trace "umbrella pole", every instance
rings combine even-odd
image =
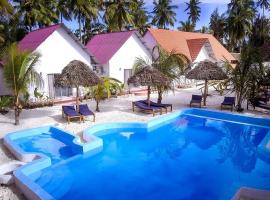
[[[205,80],[204,94],[204,100],[203,105],[206,106],[207,90],[208,92],[207,87],[207,80]]]
[[[79,107],[79,88],[80,87],[76,86],[76,107],[77,111]]]
[[[151,90],[150,86],[148,86],[147,91],[147,96],[148,106],[150,106],[150,96]]]

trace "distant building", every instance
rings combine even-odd
[[[27,34],[18,44],[19,48],[22,50],[28,50],[33,52],[37,52],[41,54],[40,62],[35,67],[36,71],[42,75],[44,82],[44,88],[39,88],[39,92],[43,93],[53,99],[66,97],[75,96],[73,88],[64,88],[54,87],[54,78],[55,74],[59,74],[66,65],[73,60],[79,60],[85,63],[91,67],[91,57],[85,46],[82,44],[80,42],[66,26],[62,24],[57,24],[44,28],[33,31]],[[4,81],[0,70],[0,85]],[[1,92],[6,91],[7,90],[0,87],[0,95],[5,94]],[[34,89],[29,86],[29,93],[32,94]]]
[[[132,75],[132,69],[135,61],[137,57],[143,57],[141,58],[151,59],[151,54],[149,50],[142,41],[140,36],[137,32],[133,30],[134,31],[127,31],[107,33],[100,34],[96,35],[90,40],[86,46],[90,54],[94,56],[97,63],[94,67],[98,74],[102,76],[107,76],[115,78],[124,83],[127,83],[128,78]]]
[[[151,50],[155,45],[159,45],[165,50],[169,52],[173,50],[177,53],[181,53],[188,59],[189,63],[195,64],[206,59],[215,62],[220,62],[227,61],[231,62],[235,60],[235,59],[227,50],[213,35],[209,34],[189,32],[185,32],[172,30],[156,29],[149,28],[142,39]]]

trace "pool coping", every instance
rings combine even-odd
[[[51,159],[47,156],[43,154],[39,153],[29,153],[24,151],[14,142],[14,138],[20,138],[25,137],[30,135],[26,133],[22,134],[23,132],[35,129],[39,129],[40,128],[27,129],[7,134],[4,138],[4,143],[7,147],[18,160],[25,162],[30,162],[25,165],[19,168],[14,172],[15,180],[16,185],[20,188],[28,199],[32,199],[34,200],[39,199],[50,200],[54,198],[28,177],[26,175],[43,169],[52,165]],[[103,142],[100,136],[103,134],[100,132],[105,132],[106,130],[127,128],[132,129],[134,128],[139,129],[146,129],[148,130],[157,128],[173,120],[182,114],[190,115],[190,111],[201,111],[201,109],[185,109],[166,115],[154,119],[147,122],[129,122],[107,123],[98,124],[88,128],[83,131],[83,139],[88,143],[80,143],[80,138],[76,135],[73,134],[68,131],[52,126],[46,126],[43,128],[53,127],[70,136],[73,137],[72,143],[77,147],[77,152],[82,154],[87,152],[91,152],[94,154],[99,152],[102,150]],[[266,155],[270,157],[270,150],[267,146],[270,141],[270,130],[258,147],[261,154]],[[251,118],[259,120],[265,120],[269,121],[269,125],[268,128],[270,128],[270,118],[268,119],[256,117],[248,116],[243,116],[238,114],[221,112],[222,111],[203,110],[208,112],[219,113],[223,115],[233,115],[241,118]],[[223,120],[219,118],[212,118],[221,120]],[[256,126],[261,126],[259,125],[252,124]],[[247,124],[243,123],[239,122],[241,124]],[[210,118],[210,117],[204,116]]]

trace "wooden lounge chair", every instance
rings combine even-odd
[[[225,108],[230,108],[232,112],[233,110],[234,105],[235,107],[235,97],[224,97],[224,100],[221,104],[221,110]]]
[[[68,122],[69,123],[70,123],[70,119],[76,118],[80,118],[79,119],[81,123],[82,117],[75,109],[74,106],[62,106],[62,117],[66,117],[66,118]]]
[[[154,106],[163,108],[164,109],[165,109],[166,114],[168,112],[168,108],[170,108],[171,113],[172,111],[172,104],[168,104],[158,103],[151,101],[150,102],[150,106]],[[144,102],[147,106],[148,105],[148,101],[146,100],[140,102]]]
[[[192,98],[190,102],[190,107],[193,107],[194,104],[201,108],[202,104],[202,96],[200,95],[192,95]]]
[[[136,107],[142,110],[146,111],[150,111],[153,115],[154,117],[155,115],[156,114],[154,113],[159,112],[161,116],[162,112],[162,108],[161,107],[151,106],[150,104],[150,106],[141,101],[134,101],[136,102],[132,102],[132,108],[134,113],[135,111],[135,107]]]
[[[84,117],[86,116],[90,116],[93,115],[93,122],[95,122],[95,116],[94,112],[92,112],[89,108],[87,104],[80,104],[79,107],[79,112],[82,116],[84,121]]]

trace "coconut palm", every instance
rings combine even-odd
[[[6,49],[3,55],[4,71],[4,77],[6,82],[10,88],[13,94],[14,99],[15,119],[15,125],[19,125],[19,117],[22,108],[20,102],[19,97],[26,92],[29,84],[34,84],[38,87],[42,85],[43,82],[40,74],[35,71],[35,66],[39,60],[40,56],[39,54],[25,51],[20,51],[14,42],[10,47]]]
[[[104,4],[105,9],[104,16],[104,21],[107,25],[108,29],[108,31],[121,31],[124,27],[132,25],[134,25],[132,13],[132,11],[136,6],[137,2],[135,1],[115,0],[113,1],[106,1]]]
[[[189,18],[188,18],[192,23],[195,27],[196,25],[196,23],[199,19],[201,13],[201,9],[199,5],[202,3],[198,0],[190,0],[189,3],[186,3],[187,7],[185,11],[188,11]]]
[[[145,4],[143,0],[139,0],[132,11],[134,26],[142,35],[149,26],[150,28],[150,24],[148,23],[149,17],[147,10],[146,12]]]
[[[18,0],[14,0],[15,3],[17,3],[15,7],[15,8],[21,17],[25,25],[28,29],[31,32],[32,28],[38,25],[40,27],[49,25],[58,20],[58,16],[57,15],[54,11],[54,1],[47,2],[46,0],[26,0],[22,1]]]
[[[222,42],[223,39],[225,34],[226,23],[226,19],[225,14],[219,14],[218,9],[214,9],[216,10],[211,14],[210,22],[209,26],[210,28],[213,32],[214,37],[221,42]]]
[[[157,45],[153,50],[153,55],[155,51],[155,49],[158,49],[158,58],[154,58],[154,54],[152,60],[148,60],[141,58],[136,58],[133,68],[134,68],[135,73],[146,66],[151,66],[156,69],[169,79],[169,81],[165,82],[161,82],[161,84],[159,84],[153,85],[157,88],[158,94],[158,103],[161,103],[163,94],[166,91],[173,89],[173,81],[177,79],[185,72],[187,64],[187,60],[185,56],[181,54],[176,53],[175,51],[167,52]]]
[[[189,20],[185,22],[184,21],[180,21],[180,27],[178,27],[178,30],[188,32],[193,32],[195,28],[195,27]]]
[[[0,3],[0,12],[3,14],[12,14],[13,10],[13,8],[9,1],[7,0],[1,0]]]
[[[265,15],[265,10],[268,10],[270,8],[270,4],[269,0],[258,0],[257,5],[261,8],[263,9],[263,18]]]
[[[70,21],[72,16],[71,15],[70,5],[68,4],[70,4],[70,0],[69,1],[65,0],[56,0],[56,7],[55,5],[56,12],[58,16],[60,23],[63,23],[63,19],[68,20],[66,21]]]
[[[156,0],[152,3],[154,4],[154,8],[152,12],[152,14],[154,14],[152,21],[152,24],[158,27],[158,28],[162,28],[164,29],[168,26],[174,26],[174,24],[176,20],[176,13],[172,10],[177,9],[177,7],[176,5],[172,5],[172,0]]]
[[[82,21],[86,19],[94,20],[95,19],[98,17],[98,7],[97,2],[99,1],[89,0],[70,0],[70,4],[69,5],[73,15],[75,19],[77,19],[79,27],[78,29],[79,33],[79,37],[82,42]]]
[[[243,43],[245,38],[245,37],[249,35],[251,33],[252,27],[252,22],[255,16],[255,12],[254,3],[252,0],[232,0],[230,4],[228,4],[228,8],[227,29],[229,38],[230,48],[232,48],[232,46],[238,45],[240,48]]]
[[[96,102],[96,111],[99,112],[100,112],[100,108],[99,107],[100,101],[101,101],[105,99],[110,98],[113,93],[117,94],[117,93],[121,91],[121,82],[118,80],[113,78],[107,77],[101,77],[101,80],[99,84],[90,88],[89,89],[89,94]]]
[[[259,47],[263,45],[264,43],[270,39],[270,20],[264,17],[257,16],[255,20],[254,21],[252,29],[249,39],[253,46]]]

